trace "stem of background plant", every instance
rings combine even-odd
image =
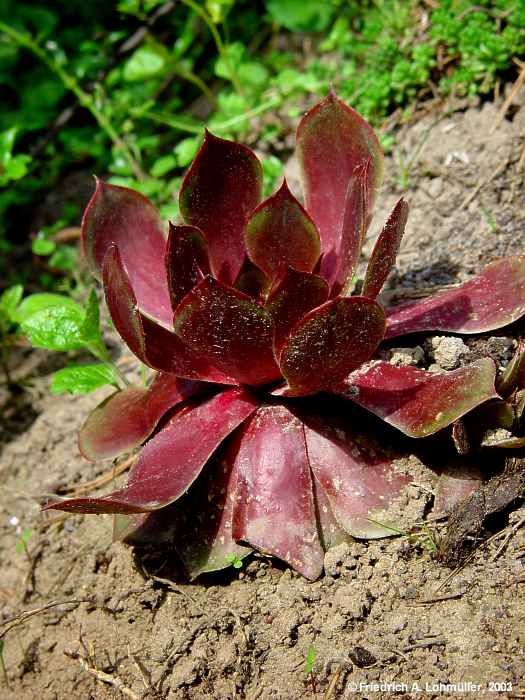
[[[244,96],[243,90],[236,73],[235,68],[221,38],[220,34],[206,11],[193,0],[181,0],[183,4],[195,11],[207,25],[215,42],[218,52],[225,62],[228,67],[230,74],[232,83],[236,91],[239,95]]]
[[[99,360],[110,367],[118,378],[119,378],[125,387],[130,386],[130,382],[114,361],[112,359],[106,347],[103,343],[97,344],[91,343],[86,346],[89,351]]]
[[[131,114],[139,118],[146,118],[182,131],[198,135],[202,135],[204,130],[204,126],[189,124],[184,120],[168,114],[146,110],[131,109]],[[227,130],[238,123],[264,112],[282,103],[283,99],[281,96],[275,95],[265,102],[252,109],[235,116],[223,122],[213,125],[213,133]]]
[[[101,128],[123,155],[136,178],[141,181],[145,179],[145,175],[126,144],[117,133],[109,120],[96,106],[91,96],[81,88],[75,78],[65,71],[63,67],[52,58],[27,34],[20,32],[0,20],[0,30],[8,36],[20,46],[29,50],[43,62],[62,82],[66,88],[73,92],[82,106],[89,110]]]

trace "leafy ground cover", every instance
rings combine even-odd
[[[24,3],[8,0],[0,24],[0,78],[3,109],[0,118],[0,275],[10,283],[23,281],[21,276],[43,287],[56,286],[57,276],[76,270],[75,248],[55,236],[70,223],[78,223],[84,192],[58,202],[51,215],[35,216],[35,204],[74,173],[110,174],[112,184],[130,185],[152,198],[164,218],[176,218],[178,211],[173,195],[202,140],[204,126],[209,126],[217,135],[257,145],[264,154],[263,165],[269,194],[282,172],[282,158],[289,150],[290,125],[309,103],[311,94],[325,94],[329,84],[377,127],[393,109],[410,110],[416,100],[453,94],[486,94],[498,88],[501,80],[514,76],[516,68],[511,61],[525,50],[525,11],[520,0],[483,0],[475,5],[465,0],[442,0],[432,3],[392,0],[353,2],[306,0],[218,0],[171,2],[156,0],[123,0],[117,4],[76,2]],[[36,276],[12,261],[17,261],[30,235],[41,266]]]

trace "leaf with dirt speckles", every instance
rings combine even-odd
[[[113,321],[117,330],[132,352],[145,364],[156,370],[186,378],[230,384],[238,383],[213,366],[203,357],[186,346],[172,331],[157,323],[140,312],[127,274],[122,264],[118,248],[112,245],[105,255],[103,269],[104,286],[106,301]]]
[[[431,330],[461,333],[480,333],[500,328],[515,321],[525,313],[525,256],[516,256],[491,263],[476,277],[453,289],[444,291],[420,301],[411,302],[388,311],[386,339],[405,334]]]
[[[313,500],[311,475],[306,453],[302,423],[283,406],[262,406],[242,428],[239,447],[235,461],[238,472],[238,485],[235,494],[233,521],[233,536],[235,540],[247,543],[255,548],[284,560],[293,568],[311,580],[315,580],[321,574],[323,563],[323,551],[320,543]]]
[[[364,439],[357,429],[352,429],[339,417],[330,414],[328,420],[326,416],[305,416],[305,431],[308,457],[314,475],[327,499],[338,522],[348,533],[357,538],[376,538],[392,534],[392,530],[382,527],[377,523],[393,524],[392,516],[388,513],[405,486],[411,481],[411,477],[397,472],[393,463],[374,444],[362,445]]]
[[[363,284],[362,295],[375,299],[380,292],[396,260],[408,217],[408,205],[402,197],[395,206],[379,235],[369,260]]]
[[[284,346],[280,358],[280,364],[283,375],[287,380],[291,390],[297,394],[305,394],[327,389],[341,381],[346,374],[368,360],[376,349],[383,337],[385,324],[383,308],[374,301],[363,297],[335,298],[308,313],[295,327]]]
[[[490,358],[484,358],[457,370],[443,373],[433,373],[408,366],[397,366],[381,361],[370,362],[349,375],[341,386],[334,388],[334,392],[352,400],[411,437],[425,437],[447,426],[480,404],[497,396],[494,386],[495,376],[495,364]]]
[[[274,331],[271,315],[247,296],[219,282],[208,276],[188,294],[178,308],[174,323],[175,332],[190,349],[239,382],[254,385],[260,385],[280,378],[280,373],[273,356],[272,345]]]
[[[153,511],[163,508],[177,499],[190,487],[214,451],[228,435],[253,413],[257,406],[257,400],[243,389],[231,388],[212,398],[201,402],[194,406],[186,404],[169,421],[144,447],[138,460],[131,470],[126,486],[103,497],[79,497],[51,503],[45,508],[84,513],[119,513],[128,514]]]
[[[293,328],[308,312],[326,302],[328,295],[328,285],[322,278],[310,273],[300,272],[289,268],[270,292],[265,307],[272,316],[275,326],[274,347],[278,358],[283,345]]]

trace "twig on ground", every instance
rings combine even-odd
[[[509,94],[505,100],[488,134],[493,134],[501,123],[514,99],[517,94],[525,82],[525,65],[521,63],[521,70]]]
[[[525,516],[514,525],[510,527],[504,540],[498,548],[494,554],[491,559],[492,562],[497,559],[508,544],[510,540],[514,535],[517,531],[521,527],[525,524]]]
[[[52,601],[38,608],[23,612],[6,621],[2,624],[6,625],[4,629],[0,631],[0,639],[4,638],[8,632],[24,623],[28,619],[36,615],[38,615],[54,607],[62,605],[72,605],[77,606],[82,603],[87,602],[91,603],[93,602],[92,598],[83,598],[81,599],[76,599],[61,601]]]
[[[112,481],[115,477],[120,475],[128,469],[136,459],[136,454],[128,458],[119,464],[115,465],[111,470],[92,480],[76,486],[66,486],[62,491],[74,496],[89,492]]]
[[[509,163],[509,157],[502,162],[499,167],[494,170],[488,177],[478,183],[472,192],[464,199],[459,208],[464,210],[470,203],[479,193],[482,189],[503,172],[508,167]]]

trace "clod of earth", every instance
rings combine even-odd
[[[504,326],[525,314],[525,256],[493,261],[477,278],[433,297],[386,311],[377,299],[396,258],[408,215],[408,204],[400,198],[380,233],[359,294],[353,294],[356,267],[382,179],[383,154],[373,130],[358,114],[331,93],[304,116],[297,131],[297,153],[302,169],[305,207],[296,198],[285,184],[262,203],[262,168],[254,153],[243,145],[215,137],[209,132],[184,180],[179,197],[184,224],[170,224],[167,237],[153,204],[135,191],[98,182],[83,219],[83,251],[94,274],[103,280],[106,299],[116,329],[139,360],[158,372],[149,388],[129,387],[110,396],[88,418],[80,434],[80,450],[90,460],[109,458],[146,442],[125,486],[101,498],[79,497],[50,503],[47,507],[71,512],[116,514],[116,533],[131,543],[172,541],[190,577],[226,567],[256,549],[279,558],[308,578],[316,579],[322,571],[324,550],[348,537],[371,538],[392,534],[390,516],[410,481],[384,454],[355,438],[357,426],[323,408],[327,394],[354,402],[411,437],[423,437],[439,431],[488,400],[496,398],[494,362],[487,357],[451,372],[434,374],[409,366],[395,366],[373,357],[383,339],[421,331],[480,333]]]

